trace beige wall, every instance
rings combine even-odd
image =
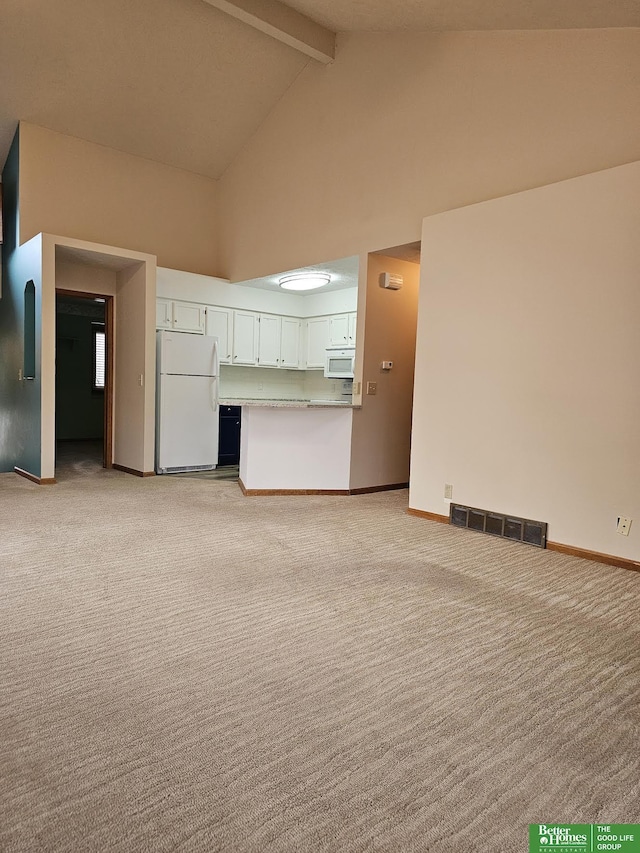
[[[217,187],[213,180],[22,122],[20,126],[20,238],[22,243],[41,231],[156,255],[163,266],[214,275],[218,272],[217,236],[215,226]]]
[[[637,450],[640,415],[638,318],[640,313],[640,162],[435,216],[424,220],[416,365],[410,505],[417,509],[447,514],[443,484],[453,484],[453,499],[460,503],[548,522],[551,541],[636,560],[640,560],[640,459]],[[629,538],[616,534],[616,520],[621,514],[635,519]]]
[[[350,488],[354,489],[408,482],[409,474],[412,405],[418,296],[420,268],[418,264],[371,254],[364,266],[363,290],[367,293],[359,306],[357,340],[365,340],[365,347],[358,346],[357,381],[362,380],[362,409],[354,410],[352,431]],[[392,291],[379,287],[380,272],[394,272],[404,277],[402,290]],[[369,380],[377,384],[377,395],[366,395],[366,384]],[[392,371],[381,370],[382,360],[394,362]]]
[[[116,270],[104,267],[99,267],[88,263],[76,262],[68,260],[60,260],[58,251],[56,254],[55,274],[56,280],[56,289],[77,291],[100,295],[116,295]]]
[[[327,67],[309,64],[220,181],[223,243],[221,274],[236,281],[337,257],[366,252],[419,239],[423,216],[640,159],[640,30],[600,30],[450,33],[440,34],[348,34],[339,36],[336,62]]]

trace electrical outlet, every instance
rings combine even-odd
[[[262,391],[264,390],[264,387],[262,382],[260,382],[259,384],[258,382],[257,390],[261,392]]]
[[[18,381],[22,381],[23,377],[23,373],[22,368],[19,368],[18,371]]]
[[[453,498],[453,485],[451,484],[445,484],[444,489],[444,498],[449,500]]]
[[[621,535],[628,536],[632,522],[631,518],[619,516],[617,520],[617,525],[616,532]]]
[[[366,391],[367,395],[376,395],[377,393],[377,383],[375,382],[369,382],[371,381],[367,382],[367,386]]]
[[[355,395],[359,395],[361,392],[361,384],[358,380],[353,382],[352,390],[352,394]]]

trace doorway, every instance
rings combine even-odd
[[[361,409],[354,411],[351,450],[350,490],[356,491],[406,487],[410,480],[412,412],[421,245],[418,241],[382,249],[368,254],[359,279],[358,338],[363,334],[364,340],[358,365],[358,350],[355,364],[362,381]]]
[[[113,296],[56,289],[56,404],[55,408],[56,466],[80,468],[86,472],[98,467],[113,468]]]

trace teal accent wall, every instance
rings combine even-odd
[[[93,342],[92,323],[101,319],[79,314],[70,314],[57,311],[56,316],[56,438],[60,440],[71,439],[102,439],[104,431],[104,392],[93,391]]]
[[[36,476],[41,476],[41,369],[42,305],[42,263],[41,240],[37,236],[23,246],[18,246],[19,200],[19,132],[17,130],[2,173],[4,225],[2,296],[0,300],[0,471],[6,472],[18,467]],[[36,377],[32,380],[19,380],[18,373],[24,366],[24,301],[25,285],[31,279],[35,284]]]

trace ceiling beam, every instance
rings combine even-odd
[[[325,64],[333,61],[335,57],[335,42],[336,34],[278,0],[204,0],[209,4],[278,40]]]

